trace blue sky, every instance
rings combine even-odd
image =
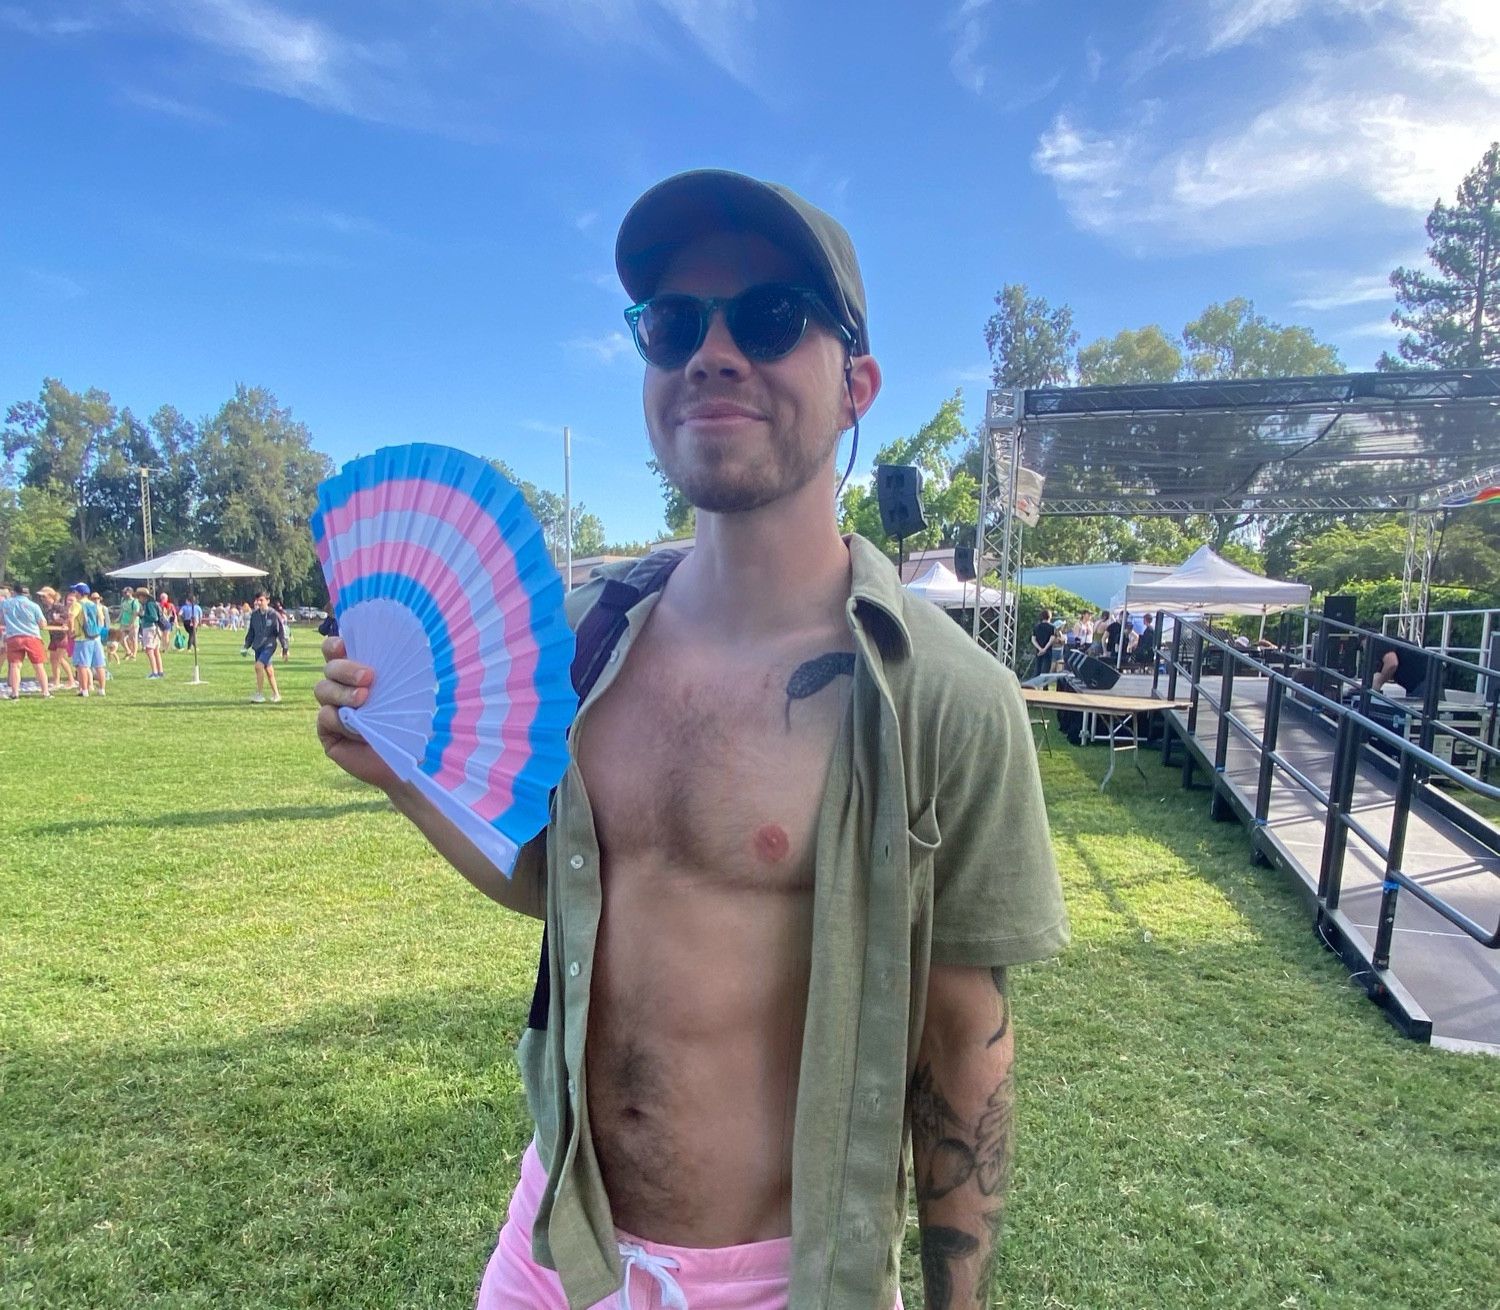
[[[1137,3],[827,3],[793,0],[0,0],[0,158],[9,198],[0,213],[0,404],[35,396],[44,375],[105,390],[143,417],[169,401],[194,418],[214,410],[239,382],[268,386],[337,462],[394,441],[441,440],[505,459],[524,477],[562,489],[561,426],[573,428],[573,490],[618,540],[656,536],[662,517],[639,407],[640,364],[625,335],[611,249],[618,220],[641,190],[679,168],[719,165],[786,182],[839,217],[854,235],[869,293],[872,342],[887,382],[861,433],[862,464],[883,441],[915,431],[959,385],[977,419],[988,374],[982,327],[1005,281],[1073,307],[1084,340],[1156,321],[1174,331],[1209,303],[1247,294],[1272,319],[1307,324],[1361,370],[1391,343],[1389,269],[1422,259],[1424,217],[1500,135],[1500,5],[1488,0],[1182,0]]]

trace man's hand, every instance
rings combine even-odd
[[[1005,969],[934,966],[930,974],[926,1022],[909,1093],[915,1185],[918,1204],[922,1269],[928,1310],[978,1310],[989,1305],[1010,1168],[1013,1089],[1011,1070],[1013,1045]]]
[[[347,659],[343,639],[334,635],[322,641],[322,652],[326,662],[324,676],[315,686],[314,695],[320,707],[317,719],[318,736],[328,758],[354,777],[389,793],[397,784],[396,775],[360,735],[343,723],[338,712],[343,707],[357,708],[366,702],[374,679],[374,671],[369,667]]]

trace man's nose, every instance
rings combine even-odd
[[[728,328],[722,308],[715,307],[710,317],[707,331],[702,341],[685,366],[688,373],[694,377],[719,376],[729,377],[741,375],[749,369],[748,361],[736,344]]]

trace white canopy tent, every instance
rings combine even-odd
[[[963,582],[941,562],[934,562],[926,571],[904,586],[907,591],[919,596],[944,609],[969,608],[976,604],[976,592],[980,593],[978,602],[985,607],[998,606],[1001,602],[1001,593],[996,589],[987,587],[981,588],[974,582]]]
[[[175,551],[111,571],[106,575],[112,578],[157,580],[168,579],[185,579],[190,582],[229,578],[245,578],[266,576],[265,570],[197,550],[188,548]],[[191,684],[200,683],[197,641],[193,641],[194,666]]]
[[[1166,612],[1170,614],[1233,615],[1261,615],[1263,635],[1266,615],[1294,608],[1307,608],[1312,590],[1307,585],[1262,577],[1221,558],[1205,544],[1167,578],[1129,585],[1115,597],[1115,607],[1138,613]]]

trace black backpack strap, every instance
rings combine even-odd
[[[605,581],[599,596],[580,622],[575,637],[575,654],[571,669],[572,680],[580,705],[592,690],[628,624],[628,612],[643,598],[664,587],[671,573],[688,552],[681,549],[670,549],[654,553],[639,561],[622,580],[610,579]],[[526,1027],[538,1030],[546,1030],[550,1003],[550,983],[548,933],[544,924],[536,981]]]

